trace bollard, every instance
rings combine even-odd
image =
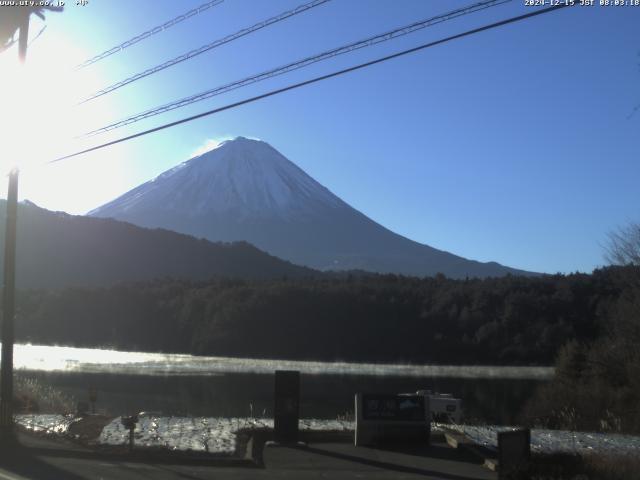
[[[499,432],[497,436],[498,440],[498,452],[499,480],[513,478],[526,473],[530,458],[530,448],[531,434],[530,429],[518,429],[513,431]]]
[[[275,371],[275,390],[274,413],[274,432],[275,440],[280,443],[294,443],[298,441],[299,406],[300,386],[300,371]]]

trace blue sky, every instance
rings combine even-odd
[[[47,208],[82,214],[186,159],[208,141],[243,135],[265,140],[348,203],[391,230],[415,240],[469,258],[543,272],[590,271],[604,262],[602,254],[607,232],[632,220],[640,220],[638,180],[640,176],[640,114],[628,117],[640,100],[640,7],[593,7],[567,9],[473,36],[204,119],[44,169],[22,172],[22,195]],[[79,110],[83,130],[101,126],[133,113],[377,33],[462,6],[471,2],[403,0],[335,0],[98,99],[85,111]],[[200,4],[205,0],[92,0],[82,8],[68,1],[65,13],[49,16],[46,30],[31,46],[29,62],[74,64]],[[109,84],[194,48],[305,2],[301,0],[227,0],[220,5],[80,72],[71,83],[78,95]],[[159,116],[93,139],[87,144],[115,138],[282,86],[530,10],[517,0],[436,26]],[[42,82],[56,84],[55,77]]]

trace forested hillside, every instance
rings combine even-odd
[[[317,274],[313,270],[295,265],[270,255],[245,242],[216,243],[161,229],[147,229],[111,219],[100,219],[49,211],[27,202],[19,204],[17,238],[16,282],[20,288],[62,288],[74,286],[92,287],[113,285],[127,281],[149,281],[155,278],[169,277],[193,280],[205,280],[222,277],[234,277],[254,279],[269,279],[284,276],[297,277]],[[0,252],[4,251],[6,215],[6,201],[0,199]]]
[[[552,364],[560,348],[569,341],[588,342],[607,330],[609,318],[621,293],[627,289],[622,273],[629,269],[612,267],[589,274],[558,275],[535,278],[509,277],[481,280],[453,280],[440,276],[422,279],[389,275],[348,276],[299,280],[256,281],[220,280],[209,284],[167,280],[126,284],[108,288],[77,288],[58,291],[22,291],[19,299],[18,338],[24,342],[87,346],[105,346],[127,349],[235,356],[333,360],[511,364]]]

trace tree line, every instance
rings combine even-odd
[[[423,362],[465,364],[553,364],[559,351],[571,341],[587,345],[611,331],[611,320],[620,308],[620,300],[631,291],[626,278],[639,267],[608,267],[589,274],[552,275],[537,277],[508,276],[499,278],[455,280],[442,276],[418,278],[393,275],[349,274],[298,279],[252,280],[219,279],[209,282],[194,282],[165,279],[141,283],[128,283],[106,288],[71,288],[57,291],[27,290],[19,292],[16,330],[18,341],[35,343],[148,351],[269,358],[338,360],[377,362]]]
[[[594,338],[571,339],[560,349],[556,363],[556,374],[551,382],[540,389],[524,413],[525,422],[548,427],[576,430],[626,432],[634,434],[640,431],[640,267],[629,267],[617,271],[618,282],[623,285],[619,294],[603,303],[603,322]]]

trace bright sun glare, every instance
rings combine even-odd
[[[72,113],[73,97],[73,82],[70,77],[71,73],[65,66],[60,53],[65,49],[55,49],[57,53],[51,51],[33,55],[24,66],[20,64],[14,51],[5,52],[2,58],[3,87],[0,93],[2,112],[0,127],[3,133],[3,141],[0,145],[3,169],[15,165],[24,168],[32,167],[47,160],[55,150],[60,148],[74,126],[75,117]],[[41,50],[53,50],[46,43]]]
[[[74,138],[86,130],[87,126],[102,122],[113,117],[109,103],[101,102],[86,106],[76,106],[80,99],[103,86],[105,82],[95,70],[76,70],[75,66],[90,54],[71,43],[60,31],[49,29],[29,45],[26,64],[19,63],[16,46],[0,55],[0,71],[2,75],[2,87],[0,91],[0,178],[4,179],[11,168],[17,166],[21,171],[21,198],[33,198],[48,205],[49,199],[58,204],[68,205],[72,195],[78,196],[77,188],[86,172],[64,165],[53,167],[46,164],[49,160],[80,149],[86,146]],[[102,184],[109,182],[111,176],[117,173],[108,171],[99,179]],[[37,32],[40,25],[34,25],[32,31]],[[0,197],[4,197],[4,191],[0,191]]]

